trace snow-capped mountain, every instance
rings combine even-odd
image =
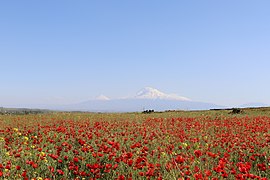
[[[66,111],[79,111],[102,112],[140,112],[144,110],[149,110],[149,109],[157,111],[174,110],[203,110],[214,109],[227,108],[224,106],[222,106],[211,103],[203,102],[197,102],[185,97],[180,96],[175,94],[167,94],[158,90],[154,88],[149,87],[145,87],[139,91],[135,95],[128,97],[121,98],[111,99],[104,95],[100,95],[95,98],[91,100],[86,101],[74,104],[64,105],[25,105],[9,106],[12,107],[21,107],[34,108],[55,110]],[[241,107],[259,107],[270,106],[265,104],[259,103],[253,103],[240,106]]]
[[[110,99],[102,94],[95,99],[63,107],[57,109],[62,110],[77,110],[81,111],[104,112],[136,112],[141,111],[144,109],[152,109],[156,111],[173,110],[199,110],[215,108],[221,108],[221,106],[209,103],[191,101],[190,99],[177,95],[164,93],[156,89],[150,87],[146,87],[139,91],[137,94],[132,97],[126,98]]]
[[[189,101],[191,100],[185,97],[179,96],[175,94],[166,94],[156,89],[149,87],[145,87],[136,94],[135,99],[158,99],[175,100],[185,101]]]

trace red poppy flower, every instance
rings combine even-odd
[[[179,155],[175,158],[175,162],[180,164],[181,163],[182,163],[186,160],[181,156]]]
[[[73,161],[77,163],[78,161],[79,163],[79,160],[76,156],[75,158],[74,156]]]

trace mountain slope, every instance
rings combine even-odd
[[[142,111],[146,109],[152,109],[156,111],[175,110],[205,110],[215,108],[224,108],[221,106],[215,105],[215,104],[199,102],[189,101],[170,100],[158,99],[117,99],[115,100],[104,101],[96,100],[92,100],[77,104],[64,107],[63,108],[67,110],[79,110],[83,111],[102,112],[138,112]]]
[[[99,100],[106,101],[111,99],[104,95],[100,95],[96,97],[95,100]]]

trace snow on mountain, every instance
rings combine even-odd
[[[98,100],[107,101],[111,99],[104,95],[100,95],[96,97],[95,100]]]
[[[190,101],[190,99],[174,94],[167,94],[160,91],[156,89],[149,87],[145,87],[136,94],[135,99],[157,99],[172,100],[189,101]]]

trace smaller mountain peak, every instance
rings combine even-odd
[[[111,99],[106,96],[101,94],[101,95],[98,96],[94,99],[97,100],[101,100],[106,101]]]

